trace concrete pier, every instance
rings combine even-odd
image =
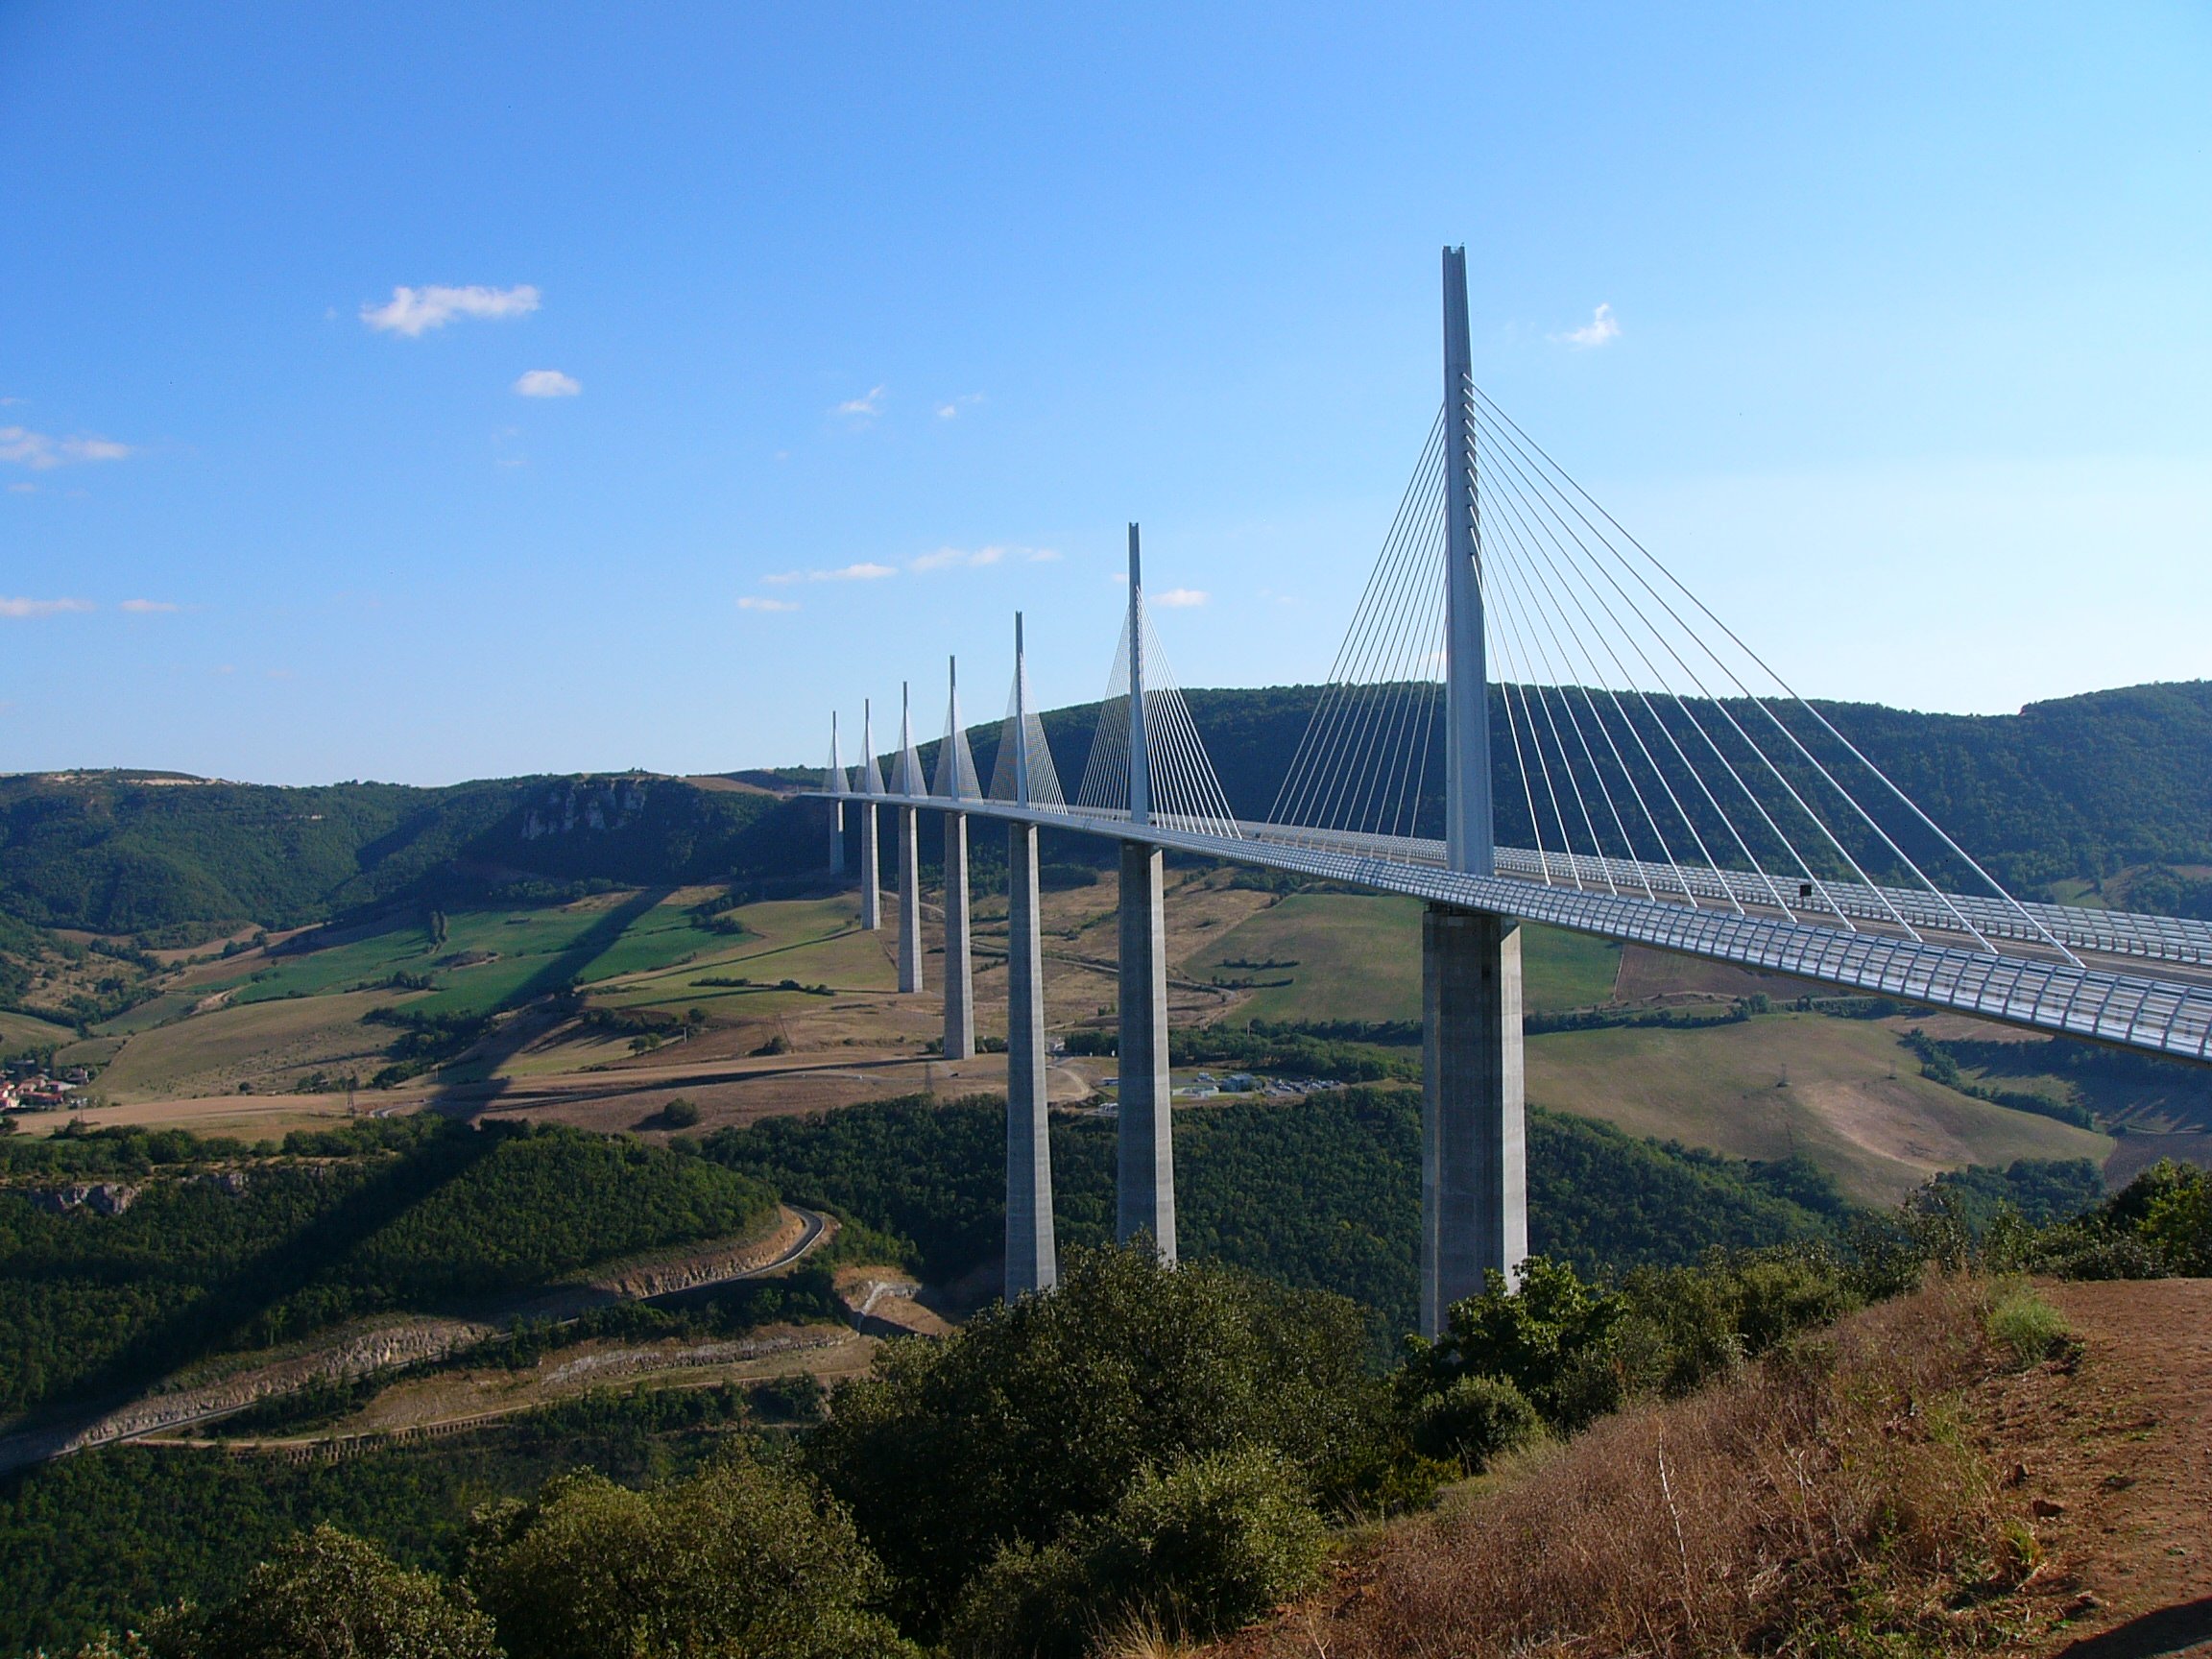
[[[1057,1273],[1046,1100],[1046,1042],[1045,1028],[1038,878],[1038,832],[1034,825],[1012,824],[1008,826],[1009,935],[1007,1153],[1004,1296],[1010,1302],[1026,1292],[1052,1288]]]
[[[844,805],[843,801],[832,801],[830,805],[829,839],[829,866],[831,876],[841,876],[846,873],[847,861]]]
[[[1527,1251],[1521,932],[1516,920],[1431,904],[1423,919],[1424,1061],[1420,1331],[1432,1337],[1443,1330],[1450,1306],[1483,1289],[1485,1269],[1500,1268],[1513,1284]]]
[[[968,818],[963,812],[944,813],[944,919],[945,942],[943,1057],[948,1060],[965,1060],[974,1057],[974,1030],[968,859]]]
[[[871,801],[860,805],[861,926],[864,930],[879,930],[881,924],[881,892],[878,814],[877,805]]]
[[[1119,914],[1118,1183],[1117,1238],[1123,1242],[1148,1233],[1163,1262],[1173,1264],[1176,1249],[1162,854],[1160,849],[1126,841],[1121,846]]]
[[[900,993],[914,994],[923,991],[922,966],[924,947],[921,927],[918,828],[918,809],[908,806],[899,808],[899,870],[901,924],[898,952]]]

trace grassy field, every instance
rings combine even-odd
[[[1532,1102],[1610,1121],[1632,1134],[1683,1141],[1736,1156],[1770,1160],[1800,1154],[1834,1174],[1849,1196],[1865,1203],[1891,1203],[1937,1170],[1972,1164],[2004,1165],[2017,1158],[2089,1158],[2102,1164],[2114,1142],[2104,1135],[1971,1098],[1920,1076],[1916,1058],[1881,1023],[1781,1013],[1698,1030],[1615,1028],[1534,1037],[1527,1042],[1527,1094]]]
[[[394,1035],[389,1028],[362,1024],[361,1015],[391,997],[371,993],[349,993],[225,1007],[132,1036],[101,1074],[96,1085],[101,1095],[122,1102],[185,1094],[204,1095],[234,1093],[242,1082],[258,1086],[278,1073],[318,1067],[367,1077],[382,1064],[381,1053]]]
[[[1239,1010],[1239,1017],[1299,1021],[1419,1019],[1421,1006],[1420,902],[1407,898],[1296,893],[1253,915],[1184,960],[1183,972],[1197,979],[1291,980],[1291,984],[1262,989]],[[1620,951],[1616,944],[1530,924],[1524,928],[1525,1007],[1533,1012],[1588,1006],[1610,1000]],[[1287,968],[1231,967],[1229,963],[1294,962]]]
[[[16,1052],[27,1049],[67,1046],[75,1041],[76,1033],[69,1027],[28,1015],[12,1012],[0,1012],[0,1052]]]
[[[711,1013],[763,1014],[802,1003],[802,994],[768,989],[788,978],[805,985],[826,984],[840,992],[884,992],[896,989],[896,974],[879,937],[859,931],[850,898],[832,899],[766,902],[746,906],[739,914],[748,932],[741,940],[716,935],[712,954],[703,950],[699,960],[615,974],[593,991],[593,1001],[615,1007],[706,1008]],[[702,980],[736,978],[762,982],[758,988],[701,984]]]
[[[428,975],[435,994],[418,1006],[439,1013],[476,1013],[575,981],[587,983],[674,962],[687,955],[728,949],[735,940],[696,925],[689,908],[704,895],[693,890],[616,892],[552,906],[455,911],[447,916],[447,938],[436,946],[420,919],[393,922],[318,949],[278,950],[208,965],[191,974],[184,986],[117,1021],[118,1030],[143,1029],[217,993],[242,1004],[386,987],[397,974]]]

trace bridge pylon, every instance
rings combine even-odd
[[[1121,844],[1118,911],[1119,978],[1117,1238],[1123,1242],[1147,1236],[1163,1262],[1176,1261],[1176,1238],[1164,908],[1164,858],[1158,845],[1126,838]],[[1150,822],[1150,778],[1143,643],[1142,588],[1139,526],[1129,525],[1128,555],[1129,715],[1128,808],[1132,828]]]
[[[1524,1049],[1520,924],[1510,917],[1432,904],[1425,914],[1422,933],[1424,999],[1423,1210],[1420,1268],[1420,1321],[1424,1335],[1440,1334],[1453,1303],[1482,1291],[1484,1268],[1496,1267],[1512,1279],[1527,1252]],[[1480,514],[1464,248],[1443,252],[1446,665],[1446,862],[1455,874],[1495,876]]]

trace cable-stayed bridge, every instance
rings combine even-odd
[[[2152,1053],[2212,1063],[2212,925],[2016,901],[1909,794],[1633,538],[1472,381],[1462,251],[1445,251],[1444,397],[1309,727],[1263,819],[1233,811],[1145,608],[1138,529],[1129,527],[1128,608],[1081,780],[1069,798],[1029,691],[1018,615],[1012,689],[988,783],[978,775],[954,680],[933,776],[926,776],[908,710],[882,766],[865,715],[860,761],[849,774],[830,739],[831,867],[843,869],[847,809],[859,812],[863,924],[881,926],[878,810],[899,816],[900,989],[922,992],[918,814],[941,813],[946,834],[946,1054],[974,1052],[966,845],[971,817],[1005,822],[1010,854],[1008,1296],[1050,1286],[1054,1278],[1037,890],[1038,830],[1076,830],[1121,843],[1119,1233],[1175,1254],[1161,854],[1169,850],[1425,899],[1423,1326],[1526,1255],[1519,921],[1527,920]]]

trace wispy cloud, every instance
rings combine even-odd
[[[998,564],[1005,558],[1010,550],[1004,546],[990,545],[973,550],[968,550],[948,546],[910,561],[910,567],[919,573],[955,567],[983,567]]]
[[[16,464],[38,471],[79,463],[120,460],[133,453],[130,445],[96,435],[81,435],[60,438],[16,425],[0,427],[0,461]]]
[[[1579,349],[1591,349],[1604,346],[1621,335],[1622,330],[1610,304],[1601,302],[1596,306],[1591,322],[1587,325],[1554,337]]]
[[[454,286],[433,284],[421,287],[395,286],[392,299],[383,304],[364,303],[359,312],[365,325],[375,330],[414,338],[459,318],[495,320],[523,316],[540,308],[540,290],[528,284],[503,289],[479,285]]]
[[[798,602],[763,596],[744,595],[735,600],[739,610],[772,613],[793,612],[801,608]]]
[[[1147,594],[1148,602],[1153,606],[1168,608],[1193,608],[1205,605],[1210,597],[1209,591],[1190,589],[1178,588]]]
[[[955,419],[966,409],[979,405],[986,400],[982,393],[974,393],[959,397],[938,405],[935,411],[936,419],[948,421]]]
[[[121,602],[119,609],[125,613],[178,613],[181,608],[178,603],[145,598],[131,598]]]
[[[929,572],[950,568],[986,567],[1009,560],[1033,563],[1057,562],[1062,556],[1056,549],[995,544],[971,550],[947,546],[910,560],[909,568],[917,572]]]
[[[580,381],[558,370],[542,369],[526,372],[513,385],[514,392],[522,397],[540,398],[573,397],[581,393]]]
[[[895,567],[881,564],[863,562],[833,569],[821,569],[774,573],[761,578],[767,584],[782,586],[802,582],[868,581],[892,577],[898,574]]]
[[[92,602],[78,598],[38,599],[23,597],[0,597],[0,617],[14,618],[32,618],[70,613],[87,613],[96,609]]]
[[[888,387],[879,384],[861,397],[844,401],[835,406],[833,413],[838,417],[861,422],[872,421],[881,414]]]

